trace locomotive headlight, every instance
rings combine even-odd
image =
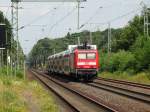
[[[96,62],[78,62],[77,64],[78,66],[83,65],[96,65]]]
[[[89,65],[96,65],[96,62],[89,62]]]
[[[78,62],[77,65],[85,65],[85,62]]]

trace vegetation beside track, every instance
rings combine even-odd
[[[138,73],[134,75],[131,75],[126,72],[116,72],[112,73],[108,72],[103,72],[99,74],[99,77],[108,78],[122,80],[130,81],[144,84],[150,84],[150,72],[144,72]]]
[[[58,107],[52,97],[50,97],[50,93],[49,93],[42,88],[42,86],[35,81],[31,81],[25,80],[21,77],[23,77],[22,71],[18,71],[16,75],[16,77],[10,75],[6,75],[6,69],[4,68],[2,69],[0,69],[0,106],[0,112],[30,112],[34,111],[39,112],[58,112]]]
[[[6,45],[2,47],[6,48],[5,49],[4,51],[3,49],[3,55],[1,54],[3,57],[3,59],[1,63],[5,65],[7,65],[7,57],[10,56],[11,56],[13,63],[16,63],[17,45],[17,43],[13,34],[13,30],[12,30],[13,28],[9,20],[5,17],[4,13],[0,10],[0,24],[5,24],[6,31],[7,35],[6,40]],[[19,53],[18,57],[20,61],[19,62],[20,66],[23,66],[23,62],[24,58],[23,49],[21,47],[20,42],[18,42],[18,47]]]

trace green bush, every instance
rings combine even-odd
[[[0,67],[0,75],[3,76],[5,74],[7,74],[7,68],[6,67],[2,67],[1,69]]]
[[[132,73],[134,72],[135,60],[134,54],[133,54],[130,52],[126,52],[122,50],[123,51],[119,51],[118,53],[107,54],[103,54],[103,57],[102,55],[100,60],[101,66],[101,70],[104,71],[106,70],[111,72],[118,71],[123,71],[127,70],[128,72]]]
[[[135,43],[132,47],[132,50],[135,56],[136,62],[136,71],[141,71],[146,70],[150,68],[150,39],[143,36],[142,36],[138,37],[138,38]]]
[[[98,70],[102,71],[105,71],[107,68],[107,63],[106,58],[107,60],[107,54],[100,51],[99,52],[99,63],[100,67],[99,65],[100,69]]]
[[[100,52],[99,55],[100,55],[99,58],[100,69],[101,73],[103,71],[112,71],[113,67],[112,69],[113,66],[112,65],[112,58],[111,60],[113,54],[114,56],[114,54],[113,52],[110,56],[110,53],[108,56],[108,53]]]
[[[130,52],[120,51],[119,52],[113,55],[111,59],[111,63],[110,63],[113,69],[116,70],[123,71],[131,69],[134,69],[135,61],[134,55]]]
[[[21,69],[17,70],[16,71],[14,67],[11,72],[11,68],[10,67],[6,68],[8,67],[3,67],[1,68],[0,69],[0,77],[2,77],[2,79],[8,78],[7,75],[10,77],[14,76],[12,77],[16,78],[14,77],[22,79],[24,77],[23,70]],[[6,82],[7,84],[7,81],[3,81]]]
[[[119,72],[117,71],[113,73],[107,72],[102,72],[99,76],[103,77],[104,78],[116,79],[123,80],[131,81],[139,83],[148,84],[150,84],[150,78],[149,77],[150,73],[146,71],[145,72],[141,72],[131,76],[131,75],[126,72]]]
[[[22,80],[24,73],[23,75],[23,70],[17,70],[16,72],[16,76],[17,78],[21,78]]]
[[[12,80],[9,79],[11,78],[5,77],[1,79],[3,80],[2,81],[4,85],[9,86],[12,84]]]
[[[0,112],[25,112],[23,110],[25,107],[25,105],[23,101],[21,101],[17,95],[17,93],[11,89],[12,90],[8,89],[7,90],[0,92],[0,101],[2,102],[0,106]]]

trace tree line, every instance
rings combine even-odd
[[[4,57],[2,58],[3,60],[4,66],[7,65],[8,57],[9,56],[10,56],[12,60],[12,64],[13,62],[15,65],[17,58],[16,60],[17,56],[16,58],[17,48],[17,43],[13,34],[13,28],[10,22],[9,21],[4,15],[2,11],[0,11],[0,22],[1,24],[5,24],[5,27],[7,35],[5,50],[3,50],[3,56],[1,53],[0,55]],[[24,56],[23,51],[19,42],[19,60],[22,60],[24,59]],[[21,65],[21,61],[20,62]]]

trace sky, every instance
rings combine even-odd
[[[87,2],[82,2],[80,5],[80,18],[79,20],[80,26],[85,26],[79,29],[77,27],[77,3],[75,2],[48,2],[44,3],[40,2],[23,2],[19,3],[19,28],[23,26],[25,27],[19,31],[19,40],[23,49],[25,54],[28,54],[39,39],[41,39],[47,37],[51,39],[55,38],[59,38],[65,36],[69,31],[70,33],[79,32],[85,30],[95,31],[98,30],[103,30],[107,28],[108,27],[108,23],[110,23],[111,27],[114,28],[118,28],[123,27],[127,24],[130,19],[131,21],[133,17],[141,12],[143,4],[141,4],[142,1],[149,6],[150,6],[150,0],[87,0]],[[11,6],[10,8],[11,3],[10,0],[0,0],[0,9],[9,20],[11,20]]]

